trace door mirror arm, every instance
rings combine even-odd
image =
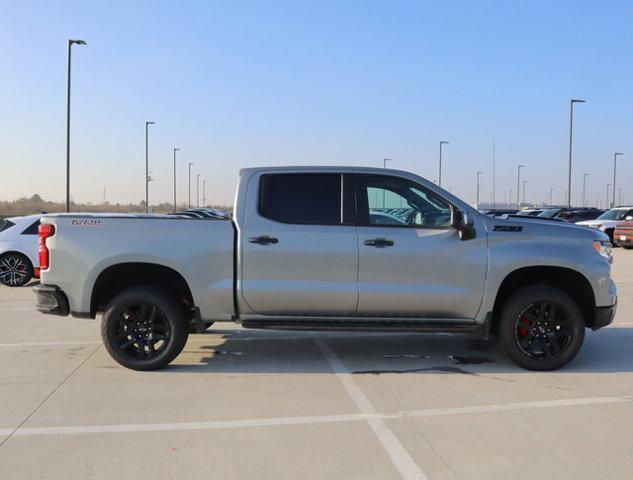
[[[460,240],[464,241],[469,240],[476,238],[476,229],[475,229],[472,221],[467,214],[465,214],[456,208],[452,207],[451,218],[451,226],[457,230],[459,235]]]

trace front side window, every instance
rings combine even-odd
[[[358,217],[360,225],[379,226],[392,226],[422,228],[448,228],[451,224],[451,208],[449,203],[433,192],[411,181],[402,178],[378,175],[359,175],[357,186]]]
[[[342,223],[342,175],[338,174],[270,174],[261,176],[259,207],[261,215],[269,219],[285,223],[302,224],[333,225]]]

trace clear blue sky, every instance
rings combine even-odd
[[[78,201],[100,202],[104,186],[110,201],[140,201],[144,196],[144,121],[156,121],[151,133],[152,201],[170,201],[172,189],[172,146],[179,146],[179,201],[186,198],[186,162],[195,161],[195,171],[208,180],[207,196],[211,202],[231,203],[238,168],[257,165],[326,164],[382,166],[382,157],[392,157],[391,166],[437,179],[438,140],[451,141],[445,151],[444,184],[468,201],[475,201],[475,172],[482,169],[482,200],[490,198],[491,140],[497,140],[497,198],[516,186],[516,164],[525,163],[526,200],[544,200],[550,186],[555,188],[554,200],[561,201],[566,187],[569,97],[587,98],[588,103],[576,107],[574,197],[578,202],[583,172],[589,172],[589,198],[604,197],[612,174],[612,152],[623,151],[618,174],[626,199],[633,202],[633,2],[543,1],[454,1],[306,1],[94,2],[85,0],[80,2],[1,2],[0,146],[0,198],[7,199],[37,193],[58,201],[64,197],[66,38],[83,38],[89,45],[73,49],[72,197]]]

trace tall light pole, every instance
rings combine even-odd
[[[509,192],[509,199],[508,204],[512,204],[512,195],[513,191],[511,189]]]
[[[553,193],[554,187],[550,187],[550,191],[549,198],[550,196],[549,204],[550,206],[553,205]]]
[[[188,165],[188,173],[189,171],[188,178],[188,208],[191,208],[191,166],[195,163],[193,162],[189,162]]]
[[[586,178],[591,174],[587,173],[584,173],[583,176],[583,181],[582,200],[582,206],[583,208],[586,207]]]
[[[569,141],[569,155],[568,178],[567,203],[567,207],[571,207],[572,179],[572,148],[573,126],[573,121],[574,103],[585,103],[585,100],[579,99],[570,99],[570,118]]]
[[[72,46],[73,44],[80,45],[86,45],[85,41],[77,39],[68,39],[67,62],[67,112],[66,151],[66,212],[70,212],[70,115],[71,111],[70,107],[71,101],[71,62]]]
[[[522,204],[525,205],[525,186],[527,182],[527,180],[523,180],[522,183]]]
[[[609,190],[611,186],[611,184],[607,184],[607,191],[606,195],[605,208],[608,209],[609,209]]]
[[[196,207],[199,208],[199,180],[201,175],[202,174],[198,173],[196,179]]]
[[[438,183],[441,188],[442,182],[442,146],[445,145],[449,144],[449,142],[443,140],[439,142],[439,170]]]
[[[492,200],[491,202],[493,210],[495,208],[496,198],[496,186],[495,188],[496,182],[496,152],[495,139],[492,142]]]
[[[521,168],[525,168],[525,166],[523,165],[518,165],[517,172],[517,198],[516,196],[517,202],[517,208],[519,209],[521,208],[520,195],[520,178]]]
[[[150,121],[146,121],[145,124],[145,167],[145,187],[146,193],[145,197],[146,201],[146,213],[149,213],[149,181],[150,183],[149,169],[148,136],[149,125],[155,125],[155,122]]]
[[[205,208],[206,208],[206,180],[207,179],[203,180],[203,203],[202,207]]]
[[[479,209],[480,189],[481,185],[480,182],[480,175],[484,172],[480,171],[476,171],[476,208]]]
[[[177,204],[176,183],[176,152],[180,150],[180,148],[174,146],[173,151],[173,177],[174,205],[174,212],[178,211],[177,210]]]
[[[620,152],[616,152],[615,154],[614,152],[614,163],[613,182],[612,186],[613,196],[613,203],[612,207],[615,207],[615,201],[616,181],[616,175],[617,159],[618,155],[622,155],[624,154]]]

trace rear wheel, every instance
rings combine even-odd
[[[21,287],[25,285],[33,278],[34,270],[30,260],[25,255],[18,253],[8,253],[0,257],[0,284],[11,287]]]
[[[584,340],[585,328],[585,319],[577,303],[564,292],[554,287],[542,286],[525,287],[518,291],[507,301],[502,309],[499,328],[500,343],[505,353],[518,365],[526,369],[546,371],[560,368],[572,360],[578,352]]]
[[[155,370],[165,367],[184,349],[188,336],[188,322],[181,307],[176,300],[163,291],[154,287],[144,286],[130,288],[117,295],[110,303],[103,317],[101,328],[102,336],[106,348],[115,361],[128,368],[135,370]]]

